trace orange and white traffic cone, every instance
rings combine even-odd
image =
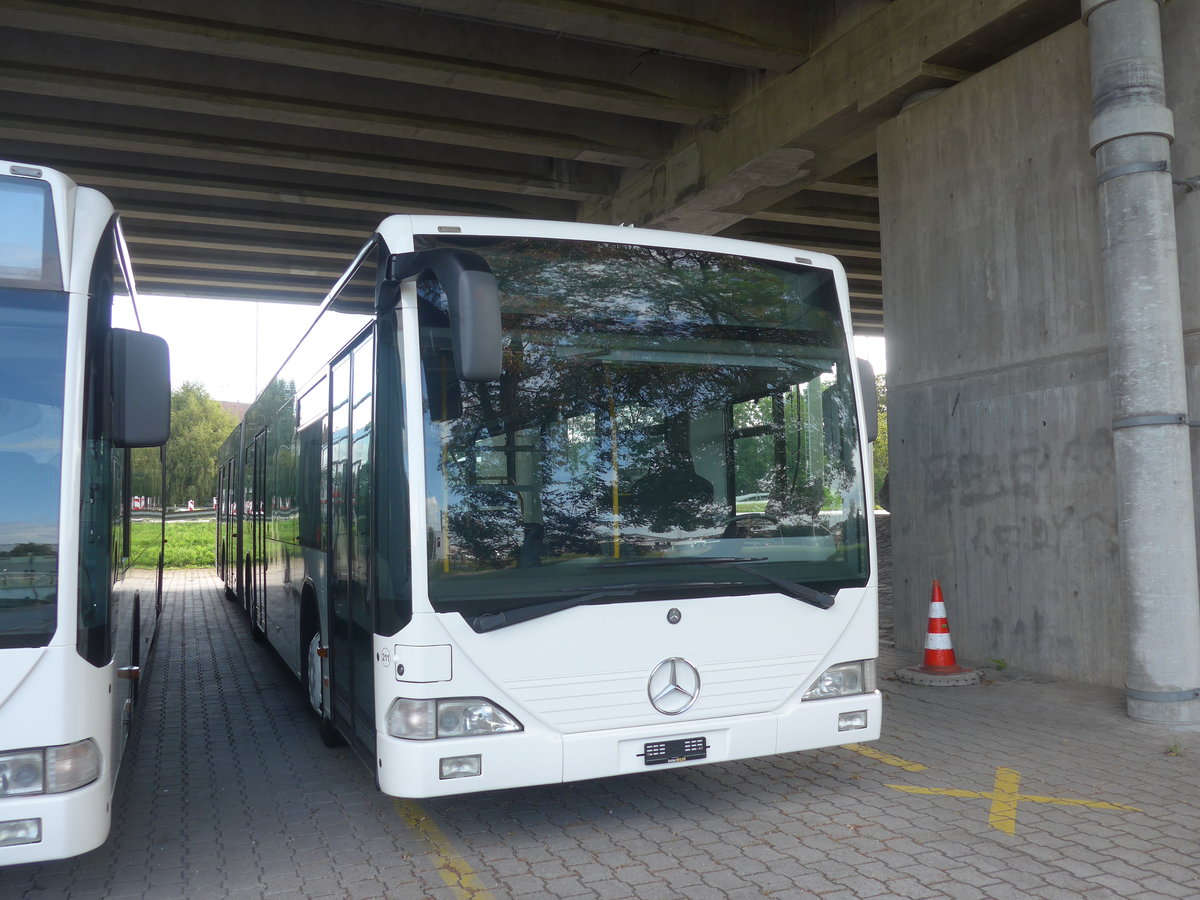
[[[977,685],[980,681],[979,673],[973,669],[958,665],[953,648],[940,583],[934,579],[930,604],[927,631],[922,665],[897,670],[896,675],[899,679],[908,683],[931,686]]]

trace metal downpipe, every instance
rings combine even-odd
[[[1200,605],[1183,334],[1169,147],[1174,135],[1172,114],[1165,104],[1159,0],[1082,0],[1083,19],[1089,31],[1094,109],[1089,141],[1097,164],[1103,283],[1108,309],[1110,377],[1125,620],[1127,633],[1126,698],[1129,717],[1166,726],[1200,724]]]

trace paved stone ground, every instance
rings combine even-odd
[[[404,900],[736,898],[912,898],[1012,900],[1077,897],[1141,900],[1200,897],[1200,733],[1141,726],[1125,718],[1117,691],[990,673],[977,688],[921,688],[886,678],[896,668],[918,661],[885,646],[880,669],[886,694],[884,736],[875,744],[416,804],[378,795],[369,772],[348,750],[323,748],[298,686],[265,647],[252,643],[240,615],[207,572],[169,573],[170,598],[133,742],[117,791],[114,835],[104,847],[72,861],[0,869],[0,898],[398,898]]]

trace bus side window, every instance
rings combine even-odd
[[[327,442],[329,386],[324,376],[300,398],[298,405],[298,457],[296,466],[294,495],[297,505],[298,527],[298,543],[312,549],[323,549],[322,523],[326,512],[322,502],[322,471],[323,455]]]
[[[110,231],[100,243],[93,266],[88,309],[84,385],[84,435],[80,503],[79,594],[77,652],[93,666],[107,665],[113,653],[111,618],[111,590],[116,570],[115,559],[120,532],[114,533],[114,525],[119,525],[116,509],[122,494],[115,482],[121,473],[115,457],[125,455],[114,451],[111,439],[111,376],[109,355],[114,278],[120,275],[120,266],[115,264],[115,235]]]

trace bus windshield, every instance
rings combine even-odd
[[[65,295],[42,291],[0,291],[0,648],[45,646],[53,635],[56,622],[59,500],[67,317]]]
[[[510,237],[472,246],[494,269],[501,294],[504,341],[504,375],[492,383],[464,383],[456,379],[444,296],[433,279],[418,284],[424,377],[427,552],[431,601],[436,609],[478,616],[571,599],[600,602],[766,593],[798,585],[831,594],[839,587],[867,584],[866,501],[858,440],[852,373],[833,275],[829,270],[686,250]],[[447,238],[431,246],[456,246]]]

